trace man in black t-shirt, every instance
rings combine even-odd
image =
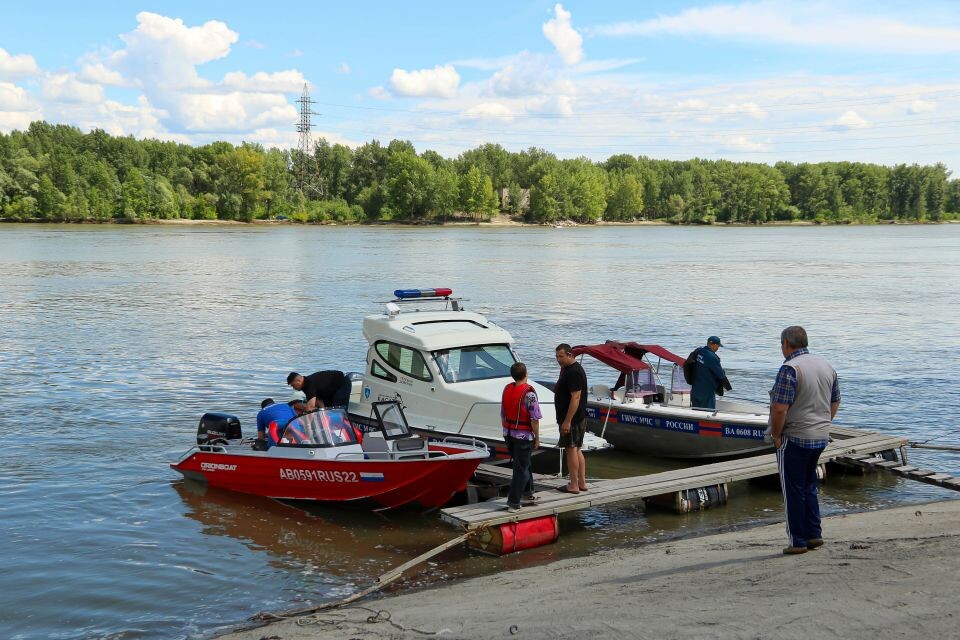
[[[324,370],[305,376],[293,371],[287,376],[287,384],[296,390],[303,391],[306,397],[306,410],[309,411],[317,408],[346,407],[348,403],[351,389],[351,382],[341,370]]]
[[[554,390],[554,396],[557,419],[560,429],[559,447],[563,448],[569,472],[569,480],[566,486],[560,487],[559,491],[576,494],[588,489],[586,482],[585,461],[582,451],[585,429],[585,420],[588,390],[586,373],[573,354],[570,344],[562,343],[556,347],[556,360],[562,368]]]

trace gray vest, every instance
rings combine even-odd
[[[830,364],[823,358],[809,354],[803,354],[785,363],[796,371],[797,383],[795,401],[788,409],[783,433],[787,436],[806,439],[828,439],[831,422],[831,408],[832,386],[837,374]]]

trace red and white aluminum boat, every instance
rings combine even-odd
[[[362,438],[341,409],[318,410],[296,417],[286,425],[278,444],[264,451],[254,449],[255,441],[242,438],[239,421],[234,415],[208,412],[201,419],[197,435],[198,444],[170,466],[188,478],[204,482],[214,487],[278,499],[306,500],[364,505],[380,510],[410,505],[431,508],[443,505],[457,492],[464,489],[468,480],[489,452],[482,444],[453,441],[430,442],[411,434],[401,407],[397,402],[375,403],[376,426],[366,424]]]

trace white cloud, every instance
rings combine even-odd
[[[511,119],[513,115],[513,111],[507,106],[500,103],[492,102],[486,102],[474,105],[463,111],[463,117],[467,119],[490,119],[501,122]]]
[[[286,70],[272,73],[258,72],[249,77],[243,72],[230,72],[225,74],[222,84],[226,89],[254,92],[299,92],[306,81],[301,72],[294,70]]]
[[[4,49],[0,47],[0,79],[12,79],[25,76],[36,75],[39,71],[35,60],[32,55],[25,54],[11,55]]]
[[[573,115],[573,97],[565,95],[547,95],[527,100],[525,103],[525,108],[527,112],[537,114],[546,114],[568,116]]]
[[[174,106],[176,111],[170,113],[186,131],[204,131],[208,132],[231,131],[240,131],[255,126],[265,126],[275,124],[287,124],[295,122],[298,116],[296,110],[282,94],[232,92],[224,94],[211,94],[207,93],[185,94],[179,97]]]
[[[382,86],[371,87],[368,91],[368,95],[378,100],[388,100],[392,97],[390,93]]]
[[[567,65],[573,65],[581,61],[584,55],[582,46],[583,38],[571,25],[571,12],[565,10],[561,4],[556,4],[554,8],[555,12],[555,17],[546,22],[542,27],[543,34],[554,46],[557,52]]]
[[[917,115],[917,114],[933,112],[937,110],[937,103],[935,102],[918,99],[909,105],[906,110],[906,113],[910,115]]]
[[[77,76],[79,80],[91,83],[112,86],[128,86],[128,83],[119,72],[109,69],[101,62],[86,64],[82,67],[80,72]]]
[[[248,47],[259,50],[263,50],[267,48],[267,45],[259,41],[251,39],[252,40],[246,40],[243,44]]]
[[[700,8],[690,8],[673,15],[641,21],[629,21],[597,26],[587,30],[591,35],[616,37],[672,35],[677,36],[705,36],[724,39],[785,43],[804,46],[906,53],[960,53],[960,29],[946,26],[917,24],[869,13],[848,13],[832,4],[820,2],[804,3],[781,0],[764,0],[737,4],[721,4]]]
[[[573,84],[561,70],[554,69],[548,56],[524,52],[516,56],[490,77],[488,88],[493,95],[510,97],[527,96],[543,94],[563,94],[574,93],[576,90]]]
[[[344,62],[340,64],[338,68],[338,72],[342,74],[349,74],[351,73],[351,69],[350,65]]]
[[[76,74],[71,73],[63,74],[48,73],[41,81],[41,94],[43,98],[50,101],[70,103],[99,103],[103,101],[105,96],[103,87],[98,84],[92,84],[78,80]]]
[[[725,138],[721,142],[722,146],[727,149],[746,152],[760,152],[765,151],[769,148],[767,144],[752,141],[747,136],[733,136]]]
[[[25,89],[9,82],[0,81],[0,131],[23,130],[27,128],[32,121],[44,119],[38,106]]]
[[[856,112],[852,110],[848,110],[830,124],[829,129],[835,131],[846,131],[858,129],[862,129],[870,127],[870,123]]]
[[[44,119],[44,117],[40,111],[26,112],[28,111],[15,111],[9,112],[0,110],[0,131],[8,132],[14,130],[26,130],[29,126],[31,122]]]
[[[430,97],[453,97],[456,93],[460,78],[452,64],[451,65],[437,66],[432,69],[426,69],[411,71],[407,71],[398,68],[393,70],[391,78],[391,86],[396,93],[403,96]]]
[[[0,111],[29,111],[37,108],[26,90],[12,83],[0,81]]]
[[[104,101],[102,84],[140,88],[143,92],[137,107],[125,110],[117,103],[111,103],[108,112],[100,115],[114,131],[162,136],[167,139],[185,138],[289,126],[297,120],[297,112],[289,100],[289,94],[298,93],[306,81],[302,73],[294,69],[270,72],[229,71],[217,82],[201,77],[200,66],[228,55],[240,37],[223,22],[213,20],[192,27],[179,20],[148,12],[137,14],[137,28],[120,36],[124,48],[88,54],[80,60],[84,65],[78,76],[51,76],[42,89],[47,100],[61,102],[80,99]],[[85,117],[96,119],[97,115],[66,112],[65,121],[78,121]],[[245,41],[246,46],[258,47],[257,41]]]
[[[221,21],[209,21],[198,27],[188,27],[179,19],[174,19],[148,12],[142,12],[137,15],[138,26],[134,31],[119,36],[127,47],[111,56],[108,64],[126,76],[135,78],[145,90],[156,92],[177,88],[191,88],[204,87],[209,84],[198,76],[196,66],[224,57],[229,54],[231,45],[237,42],[239,36]]]
[[[754,102],[744,102],[737,104],[728,104],[720,108],[720,112],[725,115],[745,115],[755,119],[762,119],[766,114],[760,106]]]

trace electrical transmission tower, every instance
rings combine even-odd
[[[298,147],[297,172],[298,188],[302,193],[307,186],[314,187],[308,184],[309,164],[313,154],[313,146],[311,132],[311,115],[321,115],[311,110],[314,103],[310,98],[306,82],[301,96],[297,101],[300,117],[297,127],[299,136]]]

